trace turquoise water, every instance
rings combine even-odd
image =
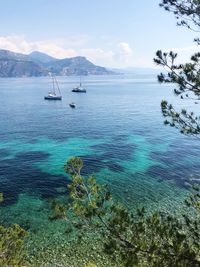
[[[65,227],[62,222],[49,223],[49,201],[54,198],[61,198],[67,195],[67,186],[69,179],[63,170],[64,163],[70,156],[79,156],[84,160],[85,166],[83,170],[84,174],[95,173],[99,182],[108,184],[115,198],[121,201],[131,209],[143,206],[150,210],[157,209],[172,211],[180,211],[183,207],[183,201],[192,184],[198,182],[199,178],[198,174],[200,168],[198,154],[198,141],[194,138],[183,136],[174,129],[164,126],[160,108],[161,99],[166,99],[177,105],[178,108],[185,107],[199,109],[192,101],[181,101],[173,97],[172,88],[174,87],[159,85],[154,76],[112,76],[86,77],[84,83],[87,90],[87,94],[72,94],[71,89],[78,82],[76,77],[59,77],[58,79],[64,100],[55,102],[42,100],[50,89],[51,85],[49,78],[0,79],[0,90],[1,94],[0,103],[0,191],[4,193],[5,200],[1,210],[1,223],[7,224],[17,222],[29,231],[29,245],[33,254],[53,247],[59,251],[59,245],[67,239],[62,235]],[[77,104],[77,109],[71,109],[68,104],[73,101]]]

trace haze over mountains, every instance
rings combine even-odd
[[[106,69],[106,68],[95,65],[84,57],[79,56],[70,58],[60,59],[55,58],[43,53],[36,51],[31,53],[27,55],[19,53],[15,53],[7,50],[0,49],[0,77],[21,77],[42,76],[46,76],[50,72],[56,75],[66,76],[71,75],[99,75],[114,74],[114,72]]]

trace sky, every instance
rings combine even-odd
[[[7,49],[13,51],[27,54],[33,51],[41,51],[57,58],[62,58],[78,56],[84,56],[95,64],[102,66],[113,68],[142,67],[146,68],[155,67],[153,60],[156,51],[161,48],[164,52],[172,50],[179,53],[179,58],[180,62],[188,60],[191,54],[199,50],[193,41],[197,34],[185,28],[176,26],[176,21],[173,15],[159,7],[159,0],[0,0],[0,49]]]

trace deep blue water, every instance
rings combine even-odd
[[[192,137],[183,136],[174,129],[163,125],[163,120],[160,109],[160,101],[165,98],[175,104],[178,108],[187,107],[198,111],[198,106],[191,101],[181,101],[174,97],[172,92],[173,86],[159,85],[155,76],[128,76],[110,76],[86,77],[84,83],[87,90],[87,94],[77,94],[70,92],[78,81],[76,77],[57,77],[63,96],[63,101],[45,101],[44,97],[51,88],[51,81],[47,78],[34,78],[0,79],[0,191],[4,193],[5,200],[2,209],[1,221],[6,222],[10,220],[20,223],[32,231],[44,222],[48,216],[48,200],[52,198],[67,194],[66,186],[69,181],[63,170],[64,161],[74,155],[82,157],[85,164],[83,171],[84,174],[96,173],[99,182],[107,183],[116,198],[133,208],[143,205],[148,208],[173,209],[181,206],[184,198],[193,183],[198,182],[200,166],[199,161],[199,141]],[[77,109],[71,109],[68,104],[73,101],[77,104]],[[47,231],[44,226],[43,234]]]

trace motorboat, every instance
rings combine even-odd
[[[76,104],[73,102],[68,105],[72,108],[76,108]]]

